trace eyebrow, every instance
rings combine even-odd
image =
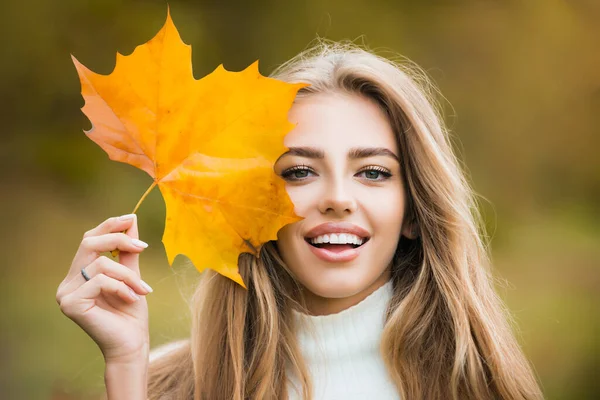
[[[350,159],[354,159],[365,158],[376,156],[385,156],[390,157],[394,159],[399,163],[400,161],[397,155],[390,150],[386,148],[382,147],[375,147],[373,148],[354,148],[350,149],[349,156]]]
[[[351,148],[348,154],[348,159],[357,159],[378,156],[385,156],[390,157],[400,163],[398,156],[389,149],[382,147],[372,147],[366,148],[360,147],[362,148]],[[317,159],[321,159],[325,158],[325,154],[323,150],[311,147],[290,147],[288,151],[282,154],[279,159],[287,155],[293,155],[301,157]]]

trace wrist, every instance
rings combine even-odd
[[[149,341],[144,341],[133,348],[131,347],[126,350],[121,349],[103,352],[105,363],[108,365],[131,365],[135,364],[139,365],[148,363],[150,348]]]
[[[105,382],[108,400],[147,400],[147,379],[148,361],[147,357],[144,359],[132,360],[128,362],[119,362],[113,361],[106,363],[105,372]]]

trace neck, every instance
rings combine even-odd
[[[365,289],[351,296],[339,298],[330,298],[319,296],[307,290],[306,290],[304,295],[308,312],[312,315],[318,316],[327,315],[338,313],[351,307],[359,303],[386,283],[391,278],[391,272],[388,267],[380,277]]]
[[[340,312],[329,315],[315,316],[293,310],[295,332],[301,359],[303,360],[313,386],[313,399],[338,399],[353,400],[376,399],[400,400],[397,390],[387,370],[380,349],[388,308],[393,295],[393,283],[389,280],[359,303]],[[296,389],[302,388],[302,380],[296,368],[290,368],[289,373],[290,385],[289,400],[299,400],[304,397]]]

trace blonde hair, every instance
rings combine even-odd
[[[320,93],[337,92],[367,96],[384,110],[397,137],[407,200],[406,218],[419,227],[418,239],[400,238],[392,269],[394,295],[389,305],[380,351],[402,399],[541,399],[542,395],[533,373],[512,333],[507,313],[493,288],[489,267],[488,249],[475,195],[468,183],[451,146],[448,133],[435,106],[433,87],[417,67],[408,63],[395,63],[351,44],[321,42],[279,67],[271,76],[285,81],[311,83],[297,95],[303,97]],[[298,376],[304,398],[311,399],[311,381],[296,342],[292,309],[302,309],[299,285],[290,274],[278,253],[275,241],[262,247],[259,260],[247,254],[240,255],[239,268],[248,290],[213,272],[206,272],[193,298],[191,339],[187,345],[151,363],[149,377],[149,399],[236,399],[281,399],[287,396],[287,374]]]

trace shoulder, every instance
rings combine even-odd
[[[158,346],[152,349],[149,354],[149,361],[152,362],[161,357],[171,352],[184,347],[189,344],[189,339],[182,339],[184,340],[179,340],[171,342],[166,343]]]

